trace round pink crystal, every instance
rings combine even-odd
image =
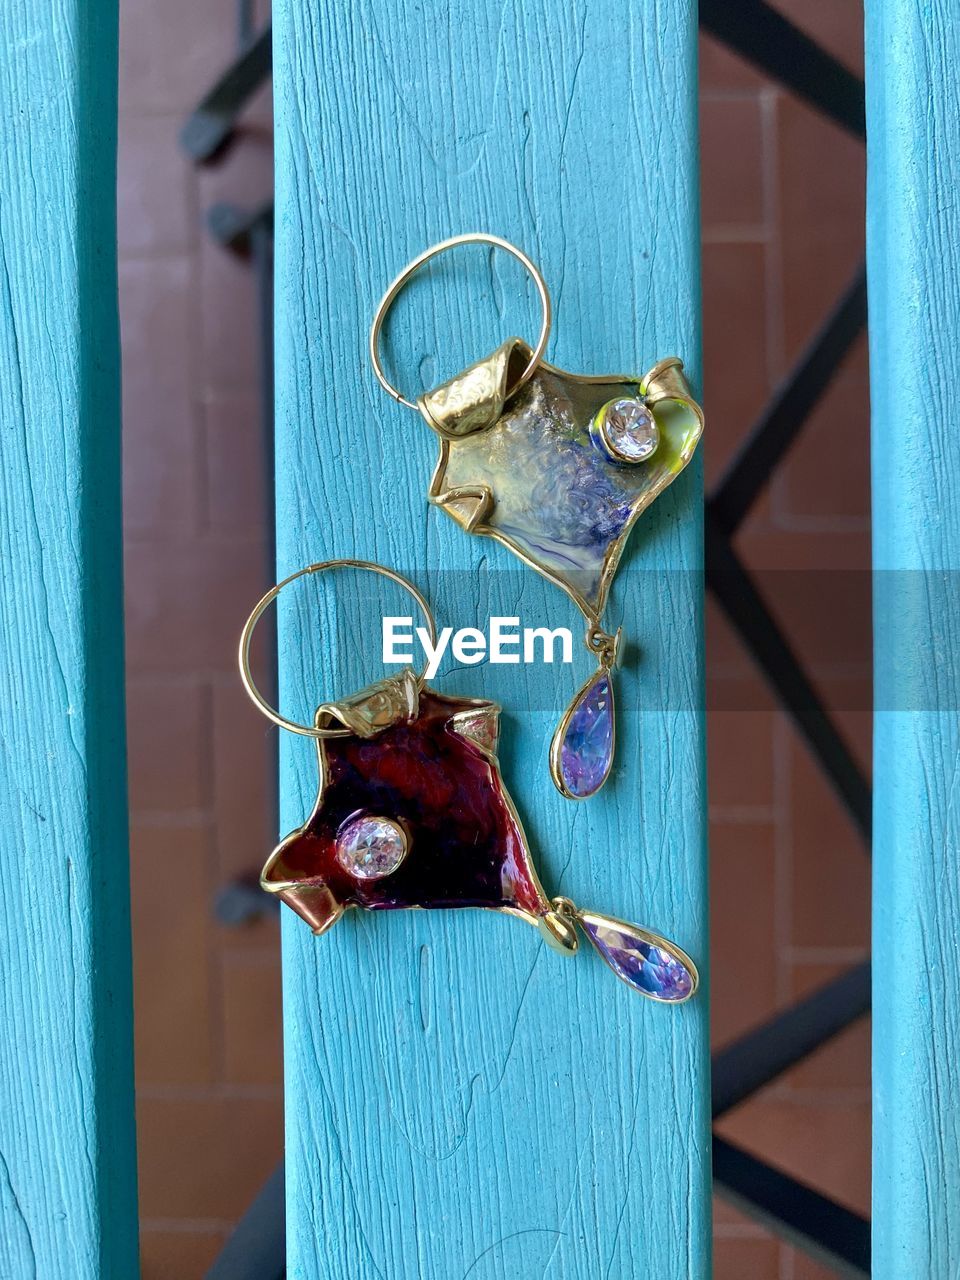
[[[342,825],[337,834],[337,860],[348,873],[362,880],[375,880],[389,875],[397,869],[407,853],[408,843],[406,833],[400,824],[381,816],[362,815],[350,819]]]

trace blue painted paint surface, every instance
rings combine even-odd
[[[332,555],[369,557],[408,572],[427,593],[442,624],[484,626],[489,614],[520,616],[525,624],[582,627],[575,606],[496,543],[469,538],[424,498],[437,446],[417,415],[391,403],[376,386],[365,357],[366,331],[382,287],[409,258],[435,240],[469,229],[496,231],[524,247],[539,262],[553,290],[557,324],[549,358],[584,373],[643,372],[662,355],[678,352],[699,381],[695,8],[682,0],[636,9],[536,3],[425,5],[280,0],[275,13],[277,184],[277,480],[279,574]],[[284,921],[289,1273],[291,1277],[411,1280],[532,1276],[694,1278],[709,1275],[709,1121],[706,994],[675,1010],[633,996],[589,949],[561,958],[519,920],[472,912],[351,914],[320,940],[288,912]],[[701,476],[695,463],[639,523],[605,619],[632,642],[617,684],[619,738],[614,776],[599,796],[580,806],[561,799],[549,780],[546,757],[555,723],[592,666],[584,650],[571,669],[489,665],[444,672],[439,689],[494,698],[505,707],[501,758],[548,891],[663,931],[706,967],[702,674]],[[475,250],[440,265],[402,299],[388,337],[405,389],[438,383],[515,332],[534,335],[537,306],[514,263]],[[302,585],[281,612],[281,691],[285,710],[306,717],[318,699],[348,693],[379,675],[379,606],[398,613],[403,599],[377,581],[345,580],[338,610],[321,582]],[[286,737],[282,744],[283,829],[302,822],[317,790],[311,744]]]
[[[11,0],[0,9],[0,583],[0,1173],[0,1275],[6,1280],[130,1280],[138,1274],[124,749],[120,521],[119,364],[115,275],[116,6],[70,0],[55,6]]]
[[[960,1073],[957,1069],[960,1007],[960,456],[953,422],[960,369],[960,102],[956,69],[960,59],[960,8],[927,0],[879,0],[867,7],[868,165],[868,249],[873,415],[875,699],[874,1044],[874,1274],[879,1280],[960,1275]]]

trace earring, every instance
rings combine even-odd
[[[554,948],[571,954],[578,949],[578,926],[617,976],[639,993],[663,1002],[679,1003],[692,997],[699,981],[695,966],[680,948],[658,935],[610,917],[582,910],[566,897],[547,898],[539,880],[517,812],[503,782],[496,754],[500,708],[487,700],[446,696],[429,688],[423,675],[408,669],[338,701],[321,703],[311,726],[285,718],[266,701],[252,679],[249,648],[256,623],[285,586],[302,577],[344,568],[366,570],[397,582],[415,598],[435,644],[435,620],[422,594],[397,572],[363,560],[333,560],[304,567],[265,593],[244,625],[239,648],[240,673],[249,697],[274,724],[317,741],[319,784],[317,800],[307,822],[284,839],[266,861],[260,885],[283,900],[319,934],[327,932],[347,910],[485,908],[514,915],[534,925]]]
[[[629,534],[639,516],[688,464],[701,435],[704,421],[676,356],[661,360],[645,375],[575,376],[543,361],[551,324],[550,296],[541,273],[522,251],[499,237],[480,233],[458,236],[437,244],[412,261],[389,286],[377,309],[370,335],[369,352],[377,380],[398,403],[417,410],[439,438],[439,456],[428,490],[428,500],[446,511],[466,532],[494,538],[570,595],[587,620],[585,643],[598,668],[576,694],[556,730],[550,749],[551,776],[564,797],[583,800],[596,793],[609,776],[615,748],[614,675],[621,633],[607,634],[600,625],[611,585]],[[506,340],[495,352],[414,401],[403,396],[385,375],[380,355],[381,331],[394,300],[418,270],[439,254],[463,244],[485,244],[505,250],[523,265],[535,283],[543,312],[540,333],[534,349],[517,337]]]

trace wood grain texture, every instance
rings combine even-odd
[[[137,1273],[137,1248],[123,698],[120,520],[119,371],[115,269],[116,7],[110,3],[8,1],[0,11],[0,539],[0,1275],[11,1280],[128,1280]]]
[[[953,424],[955,390],[960,380],[960,96],[956,71],[960,54],[960,7],[928,0],[878,0],[867,6],[868,166],[868,251],[873,417],[873,474],[875,678],[874,1045],[874,1274],[879,1280],[960,1275],[960,939],[960,720],[957,715],[960,678],[960,453]]]
[[[645,371],[658,357],[677,351],[699,381],[695,7],[684,0],[635,5],[463,0],[452,4],[281,0],[274,11],[277,181],[277,480],[279,574],[326,556],[363,556],[409,572],[432,600],[441,624],[482,626],[490,613],[582,629],[567,598],[491,541],[469,538],[424,500],[436,444],[416,416],[385,398],[366,363],[365,338],[379,294],[398,269],[425,246],[459,231],[492,230],[523,246],[542,267],[554,295],[557,327],[549,358],[582,372]],[[321,940],[284,912],[289,1276],[449,1280],[523,1276],[695,1278],[709,1274],[710,1181],[706,994],[673,1011],[634,996],[590,953],[560,958],[520,921],[479,912],[351,915]],[[623,624],[632,644],[620,679],[618,773],[600,796],[580,806],[562,800],[547,777],[551,730],[590,665],[584,652],[573,668],[489,665],[449,670],[435,683],[443,690],[492,697],[506,708],[501,758],[548,890],[664,931],[706,966],[702,673],[701,474],[695,464],[638,526],[606,622]],[[404,387],[433,384],[515,332],[535,333],[537,310],[512,260],[475,250],[441,264],[400,302],[389,342]],[[330,585],[309,583],[280,614],[280,665],[284,708],[303,717],[320,696],[342,695],[380,674],[380,606],[401,598],[355,578],[333,610]],[[301,823],[316,792],[316,767],[310,744],[283,736],[281,764],[284,830]],[[366,622],[348,619],[360,587],[368,592]]]

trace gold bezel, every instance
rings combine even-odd
[[[610,460],[620,465],[633,467],[642,465],[654,457],[661,443],[660,429],[652,410],[647,404],[644,396],[616,396],[604,403],[596,413],[591,422],[590,434],[599,444]],[[643,457],[632,457],[619,450],[611,438],[607,417],[611,407],[620,404],[636,404],[642,407],[653,425],[655,436],[653,446]]]
[[[612,671],[601,665],[582,685],[568,706],[555,731],[551,742],[549,756],[549,765],[551,777],[556,787],[566,799],[582,802],[592,798],[606,783],[612,770],[616,749],[616,731],[615,698],[613,688]],[[609,764],[598,786],[585,795],[577,795],[569,790],[563,780],[561,755],[563,742],[572,717],[582,698],[593,684],[605,675],[608,681],[611,701],[612,738]]]
[[[689,1001],[697,992],[700,981],[698,969],[694,962],[684,950],[672,941],[653,931],[612,916],[585,910],[578,910],[577,915],[581,923],[590,920],[599,925],[605,925],[622,928],[629,934],[640,936],[642,940],[666,952],[681,963],[691,975],[692,983],[690,992],[678,1000],[666,1000],[651,993],[642,990],[620,974],[601,954],[601,959],[622,982],[639,995],[658,1003],[673,1006],[679,1006]],[[597,949],[588,931],[587,936],[593,947]]]
[[[341,868],[356,879],[368,883],[385,879],[396,872],[404,863],[412,848],[412,837],[406,822],[369,810],[358,810],[343,821],[337,831],[335,857]],[[388,871],[373,875],[364,875],[352,869],[342,857],[341,839],[343,832],[355,822],[369,820],[384,823],[394,829],[400,838],[401,852],[396,864]]]

